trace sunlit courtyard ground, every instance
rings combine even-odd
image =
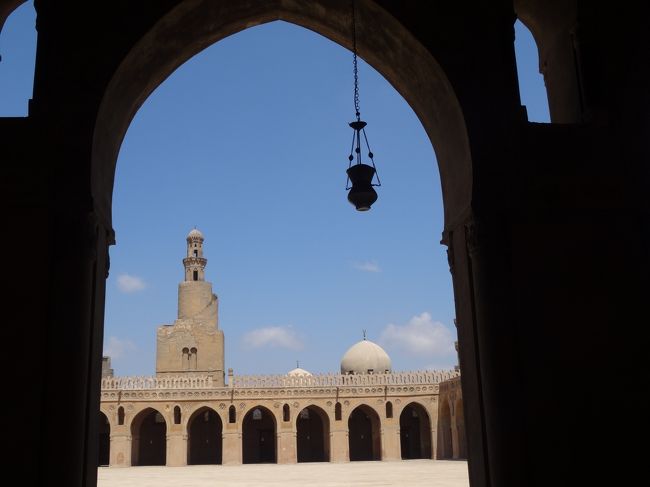
[[[298,486],[302,487],[321,486],[333,487],[352,486],[384,486],[469,487],[467,463],[463,461],[421,460],[411,460],[398,462],[357,462],[337,464],[323,463],[303,463],[291,465],[260,464],[250,465],[228,466],[147,467],[113,468],[102,467],[98,470],[98,487],[168,487],[265,486]]]

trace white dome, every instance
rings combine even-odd
[[[391,360],[387,353],[378,345],[373,342],[364,339],[349,348],[342,358],[340,366],[342,374],[351,374],[383,373],[391,371]]]
[[[194,228],[189,233],[187,237],[188,241],[190,239],[198,238],[200,239],[204,239],[203,235],[198,229]]]
[[[298,367],[294,369],[290,371],[289,371],[287,375],[292,376],[311,376],[312,374],[308,371]]]

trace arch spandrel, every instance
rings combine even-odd
[[[349,49],[351,45],[349,3],[315,0],[311,2],[261,1],[241,2],[185,0],[160,19],[132,48],[114,74],[105,92],[98,112],[93,139],[91,181],[95,209],[106,228],[111,228],[111,205],[116,162],[122,141],[135,114],[150,94],[178,67],[193,56],[221,39],[250,27],[277,20],[284,20],[314,31]],[[385,10],[369,1],[359,0],[356,9],[358,38],[357,47],[359,55],[384,76],[404,98],[418,116],[435,149],[441,180],[446,228],[451,228],[466,218],[470,210],[472,182],[471,160],[466,126],[460,105],[452,87],[441,67],[422,44]]]

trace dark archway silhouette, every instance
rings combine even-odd
[[[297,462],[326,462],[330,460],[329,419],[326,413],[320,408],[316,406],[308,406],[299,412],[296,423],[297,437]]]
[[[400,437],[401,459],[419,459],[432,458],[431,433],[431,422],[429,416],[424,407],[416,403],[409,403],[402,411],[400,415]]]
[[[216,411],[207,407],[203,407],[193,413],[188,422],[188,426],[187,430],[188,434],[188,465],[218,464],[222,464],[222,437],[223,427],[221,419]]]
[[[166,422],[161,413],[156,410],[151,408],[147,408],[139,413],[134,419],[131,426],[132,444],[132,466],[141,466],[166,465],[166,437],[167,429]]]
[[[360,405],[352,411],[348,420],[349,440],[349,449],[350,461],[358,461],[381,460],[380,420],[378,414],[370,407],[366,405]]]
[[[104,90],[93,133],[91,168],[91,193],[99,221],[107,228],[111,228],[113,187],[117,157],[123,138],[135,113],[152,91],[180,65],[201,50],[226,37],[249,27],[277,20],[293,23],[318,33],[345,47],[350,48],[349,6],[320,0],[301,4],[265,2],[258,3],[242,17],[242,8],[239,4],[217,0],[207,3],[196,0],[188,0],[159,18],[125,55]],[[470,215],[473,178],[471,155],[467,129],[460,102],[445,72],[427,49],[397,20],[373,2],[357,2],[357,17],[359,21],[358,51],[360,56],[388,80],[417,114],[435,149],[441,180],[445,223],[444,242],[449,246],[451,231],[461,224],[461,231],[453,244],[464,249],[464,223]],[[471,369],[475,364],[470,353],[463,363]],[[466,294],[460,296],[459,307],[467,306]],[[336,420],[342,419],[339,406],[336,411]],[[466,381],[471,387],[477,387],[474,382]],[[464,342],[474,343],[471,337]],[[375,441],[380,443],[379,432]],[[110,245],[111,240],[100,243]],[[373,28],[379,24],[383,29]],[[375,455],[381,456],[379,448]]]
[[[276,421],[274,416],[271,411],[266,408],[261,406],[257,406],[249,411],[244,418],[242,425],[242,458],[244,464],[259,463],[274,463],[277,461],[276,448]]]
[[[98,451],[98,466],[108,466],[110,463],[110,423],[106,415],[100,411],[98,418],[98,434],[99,438]]]

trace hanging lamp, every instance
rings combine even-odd
[[[359,96],[356,33],[355,1],[352,0],[353,63],[354,85],[354,101],[356,120],[348,124],[354,131],[347,172],[346,190],[349,190],[348,200],[359,211],[368,211],[379,196],[373,187],[381,185],[374,161],[374,155],[370,148],[365,129],[367,123],[361,120]],[[371,165],[363,163],[361,151],[362,141],[362,135]],[[377,182],[373,182],[375,178]]]

